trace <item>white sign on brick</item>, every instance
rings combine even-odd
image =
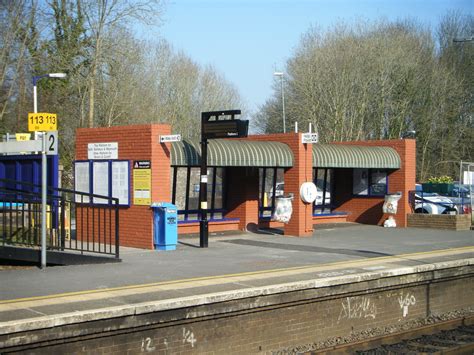
[[[88,159],[92,160],[111,159],[118,159],[118,142],[106,142],[102,143],[88,143]]]

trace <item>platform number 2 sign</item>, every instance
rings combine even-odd
[[[47,145],[46,150],[46,154],[49,155],[57,155],[58,153],[58,132],[56,131],[48,131],[50,132],[45,132],[46,134],[46,143]]]

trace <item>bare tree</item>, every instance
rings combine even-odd
[[[304,125],[310,121],[318,130],[323,141],[334,141],[401,138],[406,130],[417,130],[418,134],[418,176],[423,179],[433,172],[437,159],[448,160],[473,157],[459,141],[460,136],[473,138],[472,109],[463,108],[468,99],[464,93],[473,93],[472,84],[460,79],[439,55],[431,30],[413,21],[405,21],[372,23],[360,22],[354,24],[340,23],[326,32],[314,27],[303,35],[299,45],[287,63],[285,88],[287,113],[287,125],[297,121]],[[260,125],[268,132],[281,131],[281,114],[279,86],[275,85],[273,95],[261,109],[256,118]]]

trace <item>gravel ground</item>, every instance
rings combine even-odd
[[[440,322],[474,315],[474,309],[467,309],[465,310],[449,312],[441,315],[431,316],[427,318],[421,318],[404,323],[400,325],[396,325],[380,328],[378,327],[363,331],[351,334],[345,337],[335,337],[327,339],[323,341],[286,348],[281,349],[271,352],[275,355],[292,354],[297,354],[329,348],[339,345],[352,343],[376,337],[392,334],[398,332],[405,331]]]

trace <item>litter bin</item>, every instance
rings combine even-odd
[[[398,193],[390,194],[386,194],[384,199],[385,201],[383,205],[383,213],[392,214],[397,214],[398,202],[402,196],[402,192],[396,192]]]
[[[154,218],[154,245],[156,250],[175,250],[177,242],[177,224],[178,220],[177,215],[177,209],[175,205],[165,202],[158,203],[153,203],[152,206]]]

